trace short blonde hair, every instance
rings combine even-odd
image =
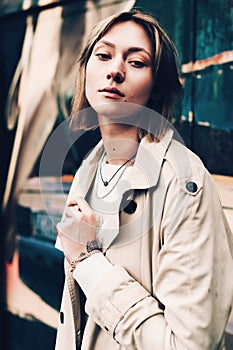
[[[85,113],[78,113],[90,106],[85,94],[86,65],[92,53],[95,44],[117,23],[132,21],[142,26],[146,32],[152,44],[153,52],[153,75],[154,83],[147,107],[148,107],[159,113],[164,117],[168,119],[173,111],[176,100],[183,90],[179,77],[177,65],[177,52],[174,44],[157,20],[150,14],[135,9],[128,12],[121,12],[105,19],[96,25],[90,33],[86,43],[82,51],[78,60],[78,72],[76,80],[76,87],[72,102],[71,121],[71,128],[74,130],[87,129],[95,129],[98,125],[98,120],[95,112],[89,114],[87,119]]]

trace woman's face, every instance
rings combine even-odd
[[[86,83],[85,90],[86,96],[90,104],[94,109],[107,103],[109,107],[113,103],[120,102],[126,102],[139,105],[147,105],[153,85],[152,68],[152,46],[146,32],[142,26],[132,21],[128,21],[115,24],[96,44],[88,61],[86,69]]]

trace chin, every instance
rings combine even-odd
[[[132,123],[134,118],[140,111],[144,106],[139,105],[126,102],[117,102],[113,101],[115,102],[110,102],[103,104],[95,106],[92,108],[95,110],[99,117],[103,117],[109,119],[110,119],[114,122],[121,122],[123,118],[124,119],[132,117]]]

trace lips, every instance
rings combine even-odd
[[[124,94],[116,88],[112,87],[105,87],[105,88],[98,90],[101,92],[105,92],[110,95],[116,95],[120,97],[124,97]]]

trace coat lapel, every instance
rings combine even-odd
[[[125,183],[129,184],[123,193],[130,189],[136,190],[137,189],[147,189],[156,186],[158,182],[163,161],[173,136],[173,132],[170,128],[163,138],[158,143],[154,142],[149,142],[146,137],[141,140],[134,165],[124,176]],[[95,176],[99,161],[103,155],[104,149],[102,139],[83,163],[74,180],[70,191],[69,200],[78,195],[80,195],[85,198]],[[104,253],[119,234],[119,228],[120,224],[119,215],[120,207],[119,211],[109,217],[105,222],[103,228],[106,233],[104,245]]]
[[[147,189],[156,186],[159,178],[163,161],[173,136],[173,130],[169,128],[164,137],[157,143],[148,141],[147,137],[144,137],[140,143],[136,157],[134,166],[127,173],[124,177],[129,183],[132,189]],[[71,189],[72,196],[75,192],[85,197],[92,183],[98,166],[99,161],[103,154],[104,150],[103,142],[101,140],[83,163],[79,171],[78,172]]]
[[[148,137],[144,137],[141,142],[139,147],[135,161],[135,165],[127,174],[127,179],[130,183],[133,189],[147,189],[156,186],[158,182],[161,170],[162,164],[168,148],[171,142],[173,135],[173,130],[169,128],[164,137],[158,142],[149,142],[147,138]]]

